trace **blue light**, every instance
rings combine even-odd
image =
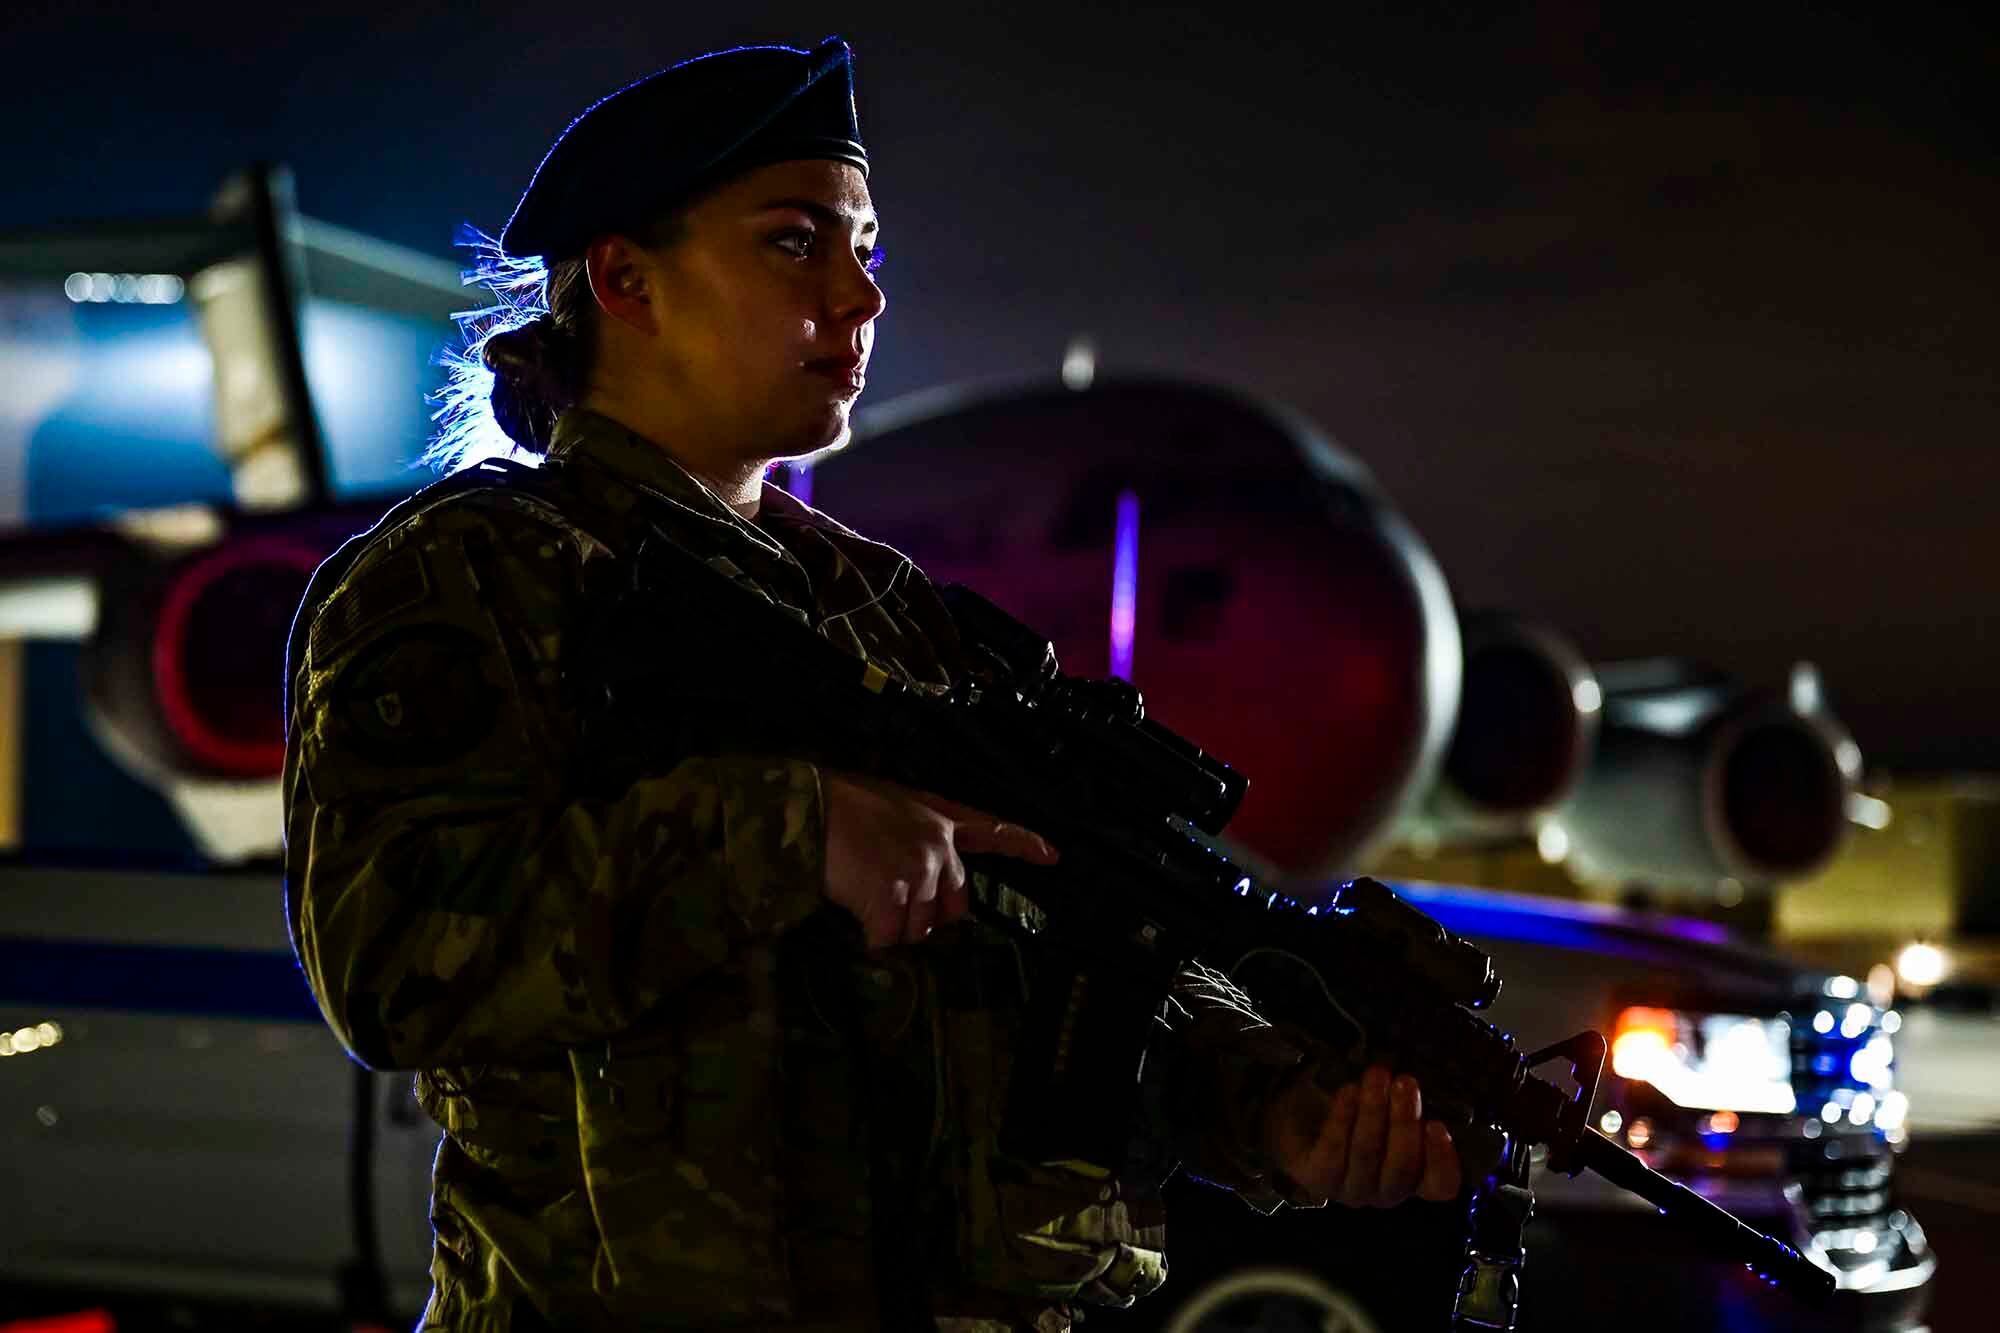
[[[1246,876],[1240,879],[1234,887],[1233,891],[1240,896],[1248,896],[1251,884],[1250,878]]]
[[[1135,634],[1138,567],[1139,503],[1136,493],[1128,490],[1117,497],[1110,627],[1110,675],[1130,681],[1131,677]]]
[[[802,504],[810,505],[813,491],[813,474],[809,464],[794,462],[787,467],[787,492]]]
[[[1674,942],[1727,943],[1731,938],[1726,928],[1707,922],[1629,912],[1619,908],[1579,902],[1565,902],[1523,894],[1421,883],[1396,882],[1391,885],[1395,892],[1451,932],[1477,940],[1511,940],[1560,948],[1583,949],[1635,960],[1680,961]]]

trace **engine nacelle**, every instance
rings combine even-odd
[[[1567,841],[1570,867],[1582,878],[1622,885],[1711,890],[1728,880],[1750,888],[1810,875],[1830,862],[1842,844],[1861,769],[1860,747],[1822,702],[1812,667],[1798,667],[1790,690],[1751,689],[1712,672],[1674,662],[1647,661],[1599,667],[1604,712],[1592,764],[1557,818]]]
[[[1511,840],[1533,832],[1538,820],[1568,799],[1590,762],[1598,732],[1600,689],[1593,669],[1567,639],[1545,626],[1508,614],[1487,611],[1466,617],[1463,626],[1463,682],[1456,726],[1436,783],[1403,828],[1410,841],[1439,845]]]

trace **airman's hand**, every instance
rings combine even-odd
[[[942,797],[883,780],[822,769],[827,849],[825,895],[857,917],[870,950],[923,939],[934,926],[962,918],[970,908],[961,853],[991,853],[1015,857],[1043,866],[1054,864],[1059,854],[1042,837],[1018,825]]]
[[[1415,1079],[1407,1075],[1393,1077],[1386,1066],[1376,1065],[1329,1097],[1310,1077],[1297,1077],[1273,1098],[1265,1115],[1266,1152],[1297,1185],[1315,1200],[1335,1201],[1353,1207],[1391,1207],[1412,1196],[1438,1202],[1456,1198],[1462,1184],[1458,1155],[1445,1124],[1423,1120],[1421,1093]]]

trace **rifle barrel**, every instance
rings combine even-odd
[[[1583,1164],[1617,1185],[1653,1203],[1662,1214],[1700,1240],[1719,1257],[1744,1263],[1746,1268],[1773,1285],[1787,1289],[1815,1306],[1824,1306],[1836,1289],[1835,1276],[1790,1246],[1751,1227],[1702,1196],[1649,1167],[1636,1156],[1594,1130],[1587,1129],[1581,1147]]]

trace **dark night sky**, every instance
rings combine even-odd
[[[196,6],[128,14],[92,4],[15,5],[1,22],[0,145],[11,170],[0,227],[199,210],[224,172],[262,154],[291,164],[306,212],[444,255],[460,220],[497,228],[554,133],[593,98],[664,63],[733,42],[847,36],[855,45],[891,294],[870,399],[968,377],[1052,373],[1071,333],[1094,334],[1106,367],[1193,374],[1290,400],[1368,463],[1435,550],[1463,606],[1505,605],[1547,619],[1596,657],[1685,652],[1768,682],[1799,656],[1815,660],[1872,761],[1904,767],[2000,769],[2000,495],[1995,140],[2000,44],[1971,18],[1902,7],[1537,5],[1466,20],[1451,6],[1076,6],[671,6],[521,5],[499,1],[449,8],[300,4],[254,17]]]

